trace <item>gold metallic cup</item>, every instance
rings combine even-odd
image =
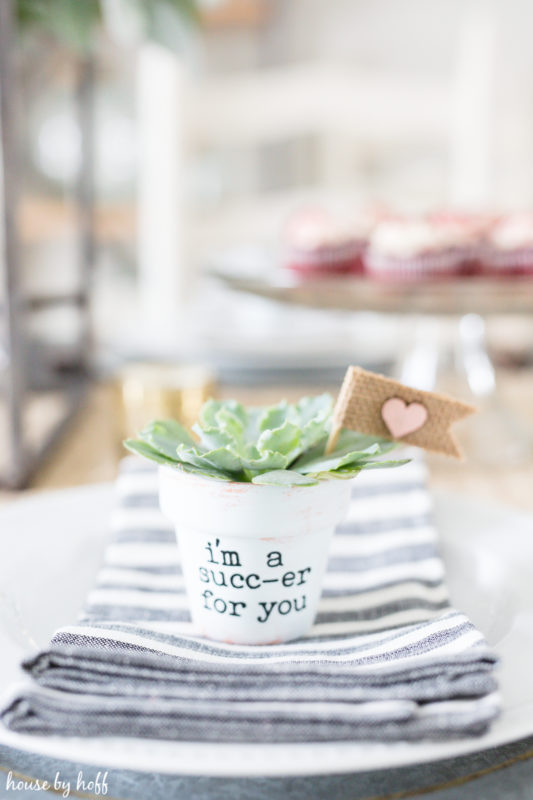
[[[190,364],[180,365],[145,363],[137,363],[124,366],[117,377],[118,414],[119,432],[120,439],[135,436],[150,420],[172,418],[189,428],[196,421],[201,407],[206,400],[214,396],[216,387],[214,375],[209,369],[201,365]]]

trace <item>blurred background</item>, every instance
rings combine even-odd
[[[533,6],[526,0],[196,0],[4,0],[0,5],[0,445],[0,481],[5,499],[20,487],[55,487],[112,479],[121,453],[120,440],[156,414],[175,414],[190,422],[203,398],[215,393],[257,403],[328,389],[335,393],[348,364],[360,364],[426,389],[450,389],[483,410],[464,433],[469,459],[465,466],[431,461],[434,481],[531,508],[533,405],[533,190]],[[484,247],[494,223],[520,212],[522,226],[519,273],[453,274],[445,281],[377,281],[362,273],[334,276],[335,270],[292,270],[286,254],[295,232],[320,251],[356,237],[369,239],[378,221],[448,214],[462,223],[484,220],[475,236]]]

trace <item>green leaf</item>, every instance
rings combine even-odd
[[[221,480],[229,481],[233,479],[221,471],[212,468],[207,465],[194,466],[189,464],[172,460],[154,449],[149,445],[142,441],[131,439],[123,441],[124,446],[132,453],[142,456],[162,465],[168,466],[174,469]]]
[[[246,444],[255,443],[259,437],[261,432],[260,427],[260,422],[265,410],[263,407],[251,407],[247,409],[247,420],[244,431],[244,440]]]
[[[247,445],[243,454],[240,455],[240,460],[244,469],[255,471],[260,471],[284,469],[289,464],[289,458],[284,454],[272,451],[266,451],[260,452],[255,445]]]
[[[313,477],[321,480],[328,477],[345,479],[357,476],[362,470],[383,469],[398,467],[410,462],[410,459],[393,461],[361,461],[348,466],[344,466],[338,469],[323,472],[311,473],[311,477]]]
[[[361,469],[357,468],[344,468],[337,470],[331,470],[307,474],[307,477],[310,477],[320,481],[334,479],[346,480],[356,476],[360,473]]]
[[[246,420],[246,415],[244,419],[235,410],[226,406],[219,409],[216,415],[216,424],[219,429],[233,438],[239,447],[243,444],[244,435]]]
[[[273,470],[275,471],[266,472],[254,477],[251,483],[262,485],[289,486],[306,486],[317,485],[318,481],[308,476],[304,476],[291,470]]]
[[[178,422],[174,420],[155,420],[139,433],[139,437],[145,442],[149,444],[152,448],[174,460],[178,460],[177,453],[177,449],[179,445],[194,446],[197,444],[186,429]]]
[[[63,45],[69,48],[77,54],[85,55],[93,48],[100,29],[106,24],[107,18],[104,0],[16,0],[16,7],[19,26],[22,30],[33,30],[50,34]],[[195,0],[122,0],[123,12],[129,12],[136,15],[144,37],[153,38],[171,49],[185,51],[191,35],[198,25],[201,18],[199,3]]]
[[[242,426],[246,424],[248,415],[245,407],[240,403],[234,400],[226,400],[222,402],[222,410],[229,412],[241,422]]]
[[[100,0],[17,0],[17,8],[18,18],[23,27],[31,27],[42,32],[49,33],[65,46],[78,54],[86,54],[93,44],[102,18]]]
[[[379,460],[368,462],[358,462],[357,466],[364,470],[378,469],[393,468],[401,466],[410,463],[411,459],[402,459],[400,460]]]
[[[293,460],[301,451],[300,444],[301,436],[301,432],[299,428],[292,423],[285,421],[282,426],[271,430],[263,430],[256,445],[260,453],[271,451],[281,453]]]
[[[225,481],[231,481],[235,479],[230,476],[217,470],[211,469],[207,467],[197,467],[190,464],[181,463],[176,467],[187,473],[201,476],[213,479]]]
[[[200,468],[214,469],[223,473],[237,472],[241,472],[242,468],[239,458],[229,450],[225,448],[204,452],[200,451],[197,447],[188,447],[182,444],[177,447],[177,456],[179,461],[187,463]]]
[[[310,422],[315,421],[328,422],[331,416],[333,405],[333,398],[327,393],[316,396],[307,396],[300,399],[294,406],[298,417],[299,424],[303,427]]]
[[[301,437],[302,452],[306,451],[318,444],[322,444],[322,448],[321,452],[323,452],[329,435],[325,433],[324,424],[322,421],[310,421],[303,427]]]
[[[390,451],[394,449],[398,446],[396,442],[383,438],[361,433],[347,429],[343,429],[340,434],[335,448],[334,453],[354,451],[360,451],[377,442],[380,446],[380,451],[382,454]]]
[[[279,428],[284,424],[287,419],[290,408],[286,401],[281,401],[279,404],[265,409],[261,409],[262,412],[259,421],[259,431],[262,432]]]
[[[193,425],[193,430],[199,437],[201,445],[207,450],[211,450],[223,447],[230,447],[235,448],[237,444],[236,440],[229,434],[214,427],[210,427],[202,428],[199,424]]]
[[[178,462],[167,457],[157,451],[145,442],[133,439],[126,439],[123,443],[126,448],[131,452],[149,459],[157,463],[175,467],[179,466]]]
[[[292,466],[293,469],[303,473],[310,473],[318,471],[322,472],[336,469],[362,461],[373,455],[378,455],[380,452],[379,444],[375,443],[364,450],[338,454],[334,452],[327,456],[318,457],[310,460],[305,458],[297,460]]]
[[[363,434],[349,430],[342,430],[335,448],[329,455],[324,455],[326,441],[322,441],[320,445],[306,451],[297,461],[292,464],[291,468],[301,472],[322,472],[339,468],[363,460],[368,460],[368,456],[379,456],[395,448],[397,444],[388,440]]]
[[[216,415],[222,406],[222,403],[211,398],[204,403],[199,414],[199,423],[202,428],[216,428],[217,426]]]

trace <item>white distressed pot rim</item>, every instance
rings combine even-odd
[[[346,507],[349,499],[351,480],[326,480],[310,486],[273,486],[234,481],[220,481],[190,474],[178,469],[160,466],[160,500],[163,513],[177,525],[187,528],[212,532],[216,531],[221,535],[256,537],[269,536],[274,529],[278,536],[293,536],[321,529],[334,527],[339,520],[339,506]]]

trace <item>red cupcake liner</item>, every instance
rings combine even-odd
[[[377,280],[398,281],[416,281],[432,279],[440,279],[460,275],[465,261],[465,250],[453,249],[431,253],[423,253],[406,258],[393,257],[368,249],[365,254],[364,259],[365,270],[370,277]]]
[[[483,267],[483,262],[481,246],[478,244],[464,249],[463,253],[462,262],[460,268],[460,274],[467,277],[478,276],[482,273]]]
[[[528,275],[533,276],[533,247],[527,248],[523,248],[510,251],[505,251],[492,247],[486,247],[481,254],[482,270],[483,274],[498,277],[516,277]]]
[[[310,250],[305,250],[294,248],[287,249],[284,260],[286,268],[296,273],[301,277],[325,277],[333,275],[362,274],[363,270],[363,254],[366,244],[360,240],[336,245],[321,246]]]

